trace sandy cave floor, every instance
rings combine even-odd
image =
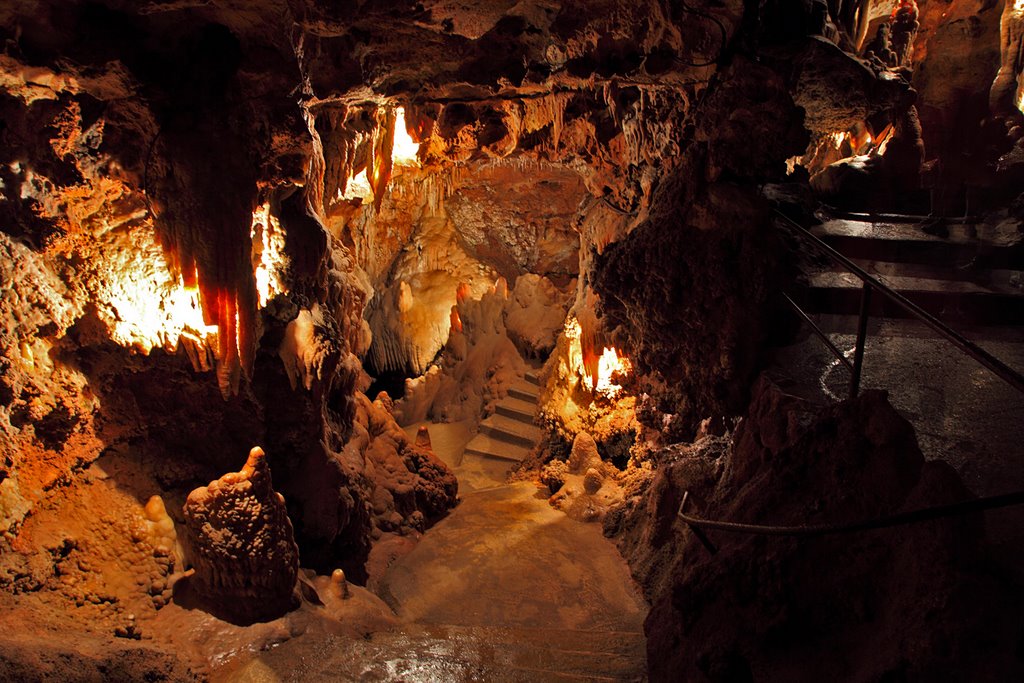
[[[90,614],[104,615],[114,605],[79,605],[44,591],[6,598],[0,608],[1,655],[21,666],[27,680],[107,680],[108,675],[136,681],[157,673],[182,676],[184,664],[213,681],[485,681],[644,680],[647,649],[642,627],[647,608],[615,546],[603,537],[599,525],[577,522],[549,506],[546,493],[531,483],[504,483],[511,463],[463,457],[463,449],[474,433],[466,423],[428,425],[434,451],[452,467],[460,480],[461,503],[419,539],[384,534],[371,553],[369,588],[350,586],[347,600],[329,577],[305,574],[302,606],[277,620],[242,627],[225,622],[175,596],[164,608],[132,624],[143,633],[141,640],[111,638],[98,621],[92,634],[82,629]],[[109,526],[123,508],[126,519],[139,503],[125,485],[129,474],[120,471],[116,479],[98,465],[86,472],[86,485],[97,489],[79,497],[110,510],[75,510],[83,526]],[[104,577],[121,569],[113,565],[101,570]]]
[[[394,560],[408,542],[384,538],[370,564],[391,564],[370,582],[384,602],[363,589],[353,589],[371,616],[386,602],[398,616],[370,627],[359,637],[330,632],[289,639],[218,677],[229,681],[352,680],[454,681],[641,680],[645,670],[645,643],[642,628],[646,608],[621,557],[597,526],[580,523],[549,507],[545,494],[529,483],[504,484],[505,463],[499,463],[489,472],[477,465],[462,466],[462,449],[473,435],[466,423],[428,425],[434,451],[453,468],[461,481],[462,501],[447,517],[426,533],[411,551]]]

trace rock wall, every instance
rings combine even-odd
[[[701,418],[741,413],[773,309],[773,297],[785,275],[781,251],[770,227],[768,206],[751,185],[756,178],[779,177],[785,157],[807,143],[796,109],[781,79],[769,70],[752,64],[736,65],[734,74],[706,98],[701,125],[681,167],[663,179],[653,198],[649,215],[626,238],[609,246],[597,260],[591,283],[601,298],[600,310],[613,339],[638,366],[636,393],[649,396],[637,410],[640,420],[669,432],[671,438],[692,436]],[[752,155],[748,141],[753,138],[772,141]]]
[[[890,406],[881,392],[865,392],[859,399],[822,410],[786,394],[766,380],[759,381],[748,416],[728,439],[714,437],[661,451],[649,490],[606,518],[605,530],[614,536],[653,606],[645,624],[651,680],[883,680],[891,676],[911,680],[974,677],[993,680],[1019,676],[1023,665],[1011,655],[1020,629],[1012,625],[1022,597],[999,580],[987,563],[982,519],[977,516],[950,518],[870,532],[796,539],[706,531],[718,550],[713,556],[676,516],[684,494],[688,492],[687,513],[701,518],[771,525],[844,524],[971,498],[955,473],[945,463],[923,461],[911,426]]]

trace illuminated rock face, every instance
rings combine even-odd
[[[998,12],[987,0],[922,1],[919,32],[911,48],[911,1],[889,35],[889,64],[925,59],[914,76],[925,132],[913,112],[908,78],[856,60],[822,16],[824,4],[638,0],[331,1],[77,2],[15,0],[0,8],[0,303],[0,586],[9,593],[46,587],[63,613],[53,567],[112,555],[119,546],[98,532],[76,546],[42,545],[37,529],[55,528],[80,499],[98,507],[104,496],[81,482],[89,469],[139,498],[173,501],[236,466],[234,454],[261,442],[269,455],[201,490],[189,504],[197,585],[205,600],[240,619],[267,618],[289,607],[297,543],[305,565],[325,574],[340,566],[354,585],[366,580],[367,556],[380,533],[416,536],[457,502],[457,481],[425,444],[411,444],[395,420],[480,418],[523,369],[521,356],[555,354],[541,416],[565,450],[583,430],[593,436],[588,467],[567,473],[554,464],[547,479],[586,496],[618,501],[616,461],[627,460],[642,429],[669,443],[693,436],[702,418],[743,414],[782,273],[760,186],[785,178],[783,162],[843,129],[890,111],[907,148],[899,176],[916,189],[922,134],[952,170],[977,139],[963,132],[979,118],[999,61]],[[366,397],[366,368],[421,374],[398,405]],[[1004,23],[1004,67],[993,95],[1003,114],[1019,67],[1020,22]],[[154,506],[150,522],[169,546],[177,523]],[[579,324],[573,346],[562,333],[568,311]],[[170,595],[163,569],[154,586],[161,605]],[[247,542],[272,551],[258,556],[241,552]],[[109,597],[153,611],[124,592]],[[288,509],[270,488],[269,466]],[[54,564],[51,554],[63,547],[73,554]]]
[[[293,596],[299,564],[299,556],[283,497],[273,490],[269,466],[262,448],[252,449],[244,468],[239,472],[227,474],[215,481],[190,493],[184,507],[190,559],[195,570],[189,584],[203,601],[209,604],[214,611],[232,620],[247,622],[276,618],[298,603]]]

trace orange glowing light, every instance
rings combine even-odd
[[[418,156],[420,147],[409,134],[406,126],[405,113],[403,106],[396,108],[394,140],[392,152],[392,158],[395,166],[419,166]]]
[[[596,391],[610,398],[615,398],[622,392],[622,387],[614,381],[613,376],[629,374],[632,370],[631,363],[625,357],[620,357],[615,349],[610,347],[605,347],[599,360],[597,377],[595,387]]]
[[[406,125],[404,108],[398,106],[393,112],[393,117],[387,113],[383,114],[371,143],[374,153],[365,168],[357,174],[350,176],[344,192],[339,191],[337,199],[349,201],[359,199],[368,202],[383,194],[391,180],[393,167],[420,167],[418,158],[420,146],[409,134]],[[385,155],[390,145],[390,157]]]
[[[619,355],[616,349],[612,347],[604,347],[601,355],[598,359],[596,378],[588,372],[584,361],[581,343],[582,329],[576,317],[571,317],[566,321],[564,332],[568,345],[568,357],[569,365],[595,393],[599,394],[611,399],[616,399],[622,393],[622,387],[614,380],[632,372],[632,365],[628,359]]]
[[[110,336],[114,342],[147,354],[157,346],[169,352],[177,351],[183,338],[188,341],[187,347],[210,349],[219,360],[222,356],[225,344],[235,345],[234,330],[241,329],[239,311],[233,308],[220,317],[214,315],[224,303],[220,298],[200,294],[199,273],[194,266],[187,272],[173,275],[165,254],[151,231],[140,231],[132,236],[134,249],[120,250],[104,264],[106,276],[98,297],[106,317],[110,322]],[[260,309],[274,296],[285,291],[284,272],[287,262],[284,252],[284,232],[276,217],[271,214],[269,203],[254,211],[250,235],[253,240],[252,265]],[[223,339],[215,320],[227,320]]]
[[[218,326],[205,324],[199,301],[198,289],[185,287],[181,281],[159,285],[151,290],[150,285],[155,283],[126,280],[109,301],[118,315],[110,335],[115,342],[134,347],[146,352],[158,346],[173,351],[177,349],[178,338],[186,332],[208,343],[217,334]]]
[[[285,291],[284,278],[284,271],[287,265],[287,258],[284,254],[285,244],[284,232],[276,216],[272,215],[269,202],[254,210],[250,234],[253,242],[252,255],[253,270],[260,308],[264,308],[272,297]]]
[[[373,200],[373,191],[368,178],[366,170],[364,170],[358,174],[349,178],[344,194],[339,191],[338,199],[347,200],[361,199],[365,202]]]

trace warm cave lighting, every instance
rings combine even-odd
[[[264,308],[276,294],[284,292],[283,274],[286,264],[286,258],[284,254],[285,240],[284,232],[276,216],[271,213],[269,202],[254,210],[250,235],[252,239],[252,259],[253,269],[260,308]]]
[[[614,381],[613,377],[629,374],[633,369],[628,359],[619,355],[616,349],[609,347],[604,347],[602,354],[598,359],[597,370],[597,377],[592,377],[587,370],[583,356],[581,340],[582,336],[582,329],[576,317],[571,317],[565,322],[564,333],[569,346],[568,351],[568,359],[570,367],[582,378],[585,385],[592,388],[594,392],[610,399],[617,399],[622,391],[622,387]]]
[[[347,200],[361,199],[365,202],[372,201],[373,197],[373,191],[369,182],[366,171],[364,170],[349,179],[344,192],[339,192],[338,199]]]
[[[404,108],[399,106],[396,110],[394,141],[392,156],[394,166],[419,166],[418,154],[420,145],[412,139],[408,132],[406,125]]]
[[[198,286],[187,287],[182,277],[173,277],[161,249],[154,241],[143,240],[129,259],[111,264],[109,281],[105,284],[113,321],[110,338],[117,343],[147,354],[157,346],[173,353],[178,349],[180,339],[185,338],[199,347],[215,348],[218,326],[205,324]],[[284,231],[267,203],[254,211],[250,234],[253,241],[252,264],[259,305],[263,309],[272,297],[284,291],[284,272],[286,264],[284,253]],[[197,272],[191,281],[198,282],[200,276]]]
[[[405,111],[403,107],[397,107],[395,111],[394,128],[394,136],[391,155],[394,168],[420,167],[418,156],[420,146],[409,134],[406,126]],[[359,173],[349,178],[344,192],[339,191],[338,199],[343,200],[361,199],[365,202],[373,201],[374,197],[373,187],[365,169]]]
[[[153,277],[139,277],[129,274],[111,287],[110,304],[116,314],[116,320],[111,331],[111,337],[115,342],[147,353],[158,346],[170,351],[177,350],[179,338],[184,334],[210,345],[214,343],[213,339],[217,332],[217,326],[205,324],[199,300],[199,290],[194,287],[186,287],[180,277],[176,280],[158,275],[169,272],[165,263],[158,263],[152,269]]]
[[[628,359],[619,356],[615,348],[605,347],[598,363],[598,374],[595,386],[597,392],[611,399],[617,398],[622,391],[622,387],[613,381],[613,376],[627,374],[631,371],[632,367]]]

